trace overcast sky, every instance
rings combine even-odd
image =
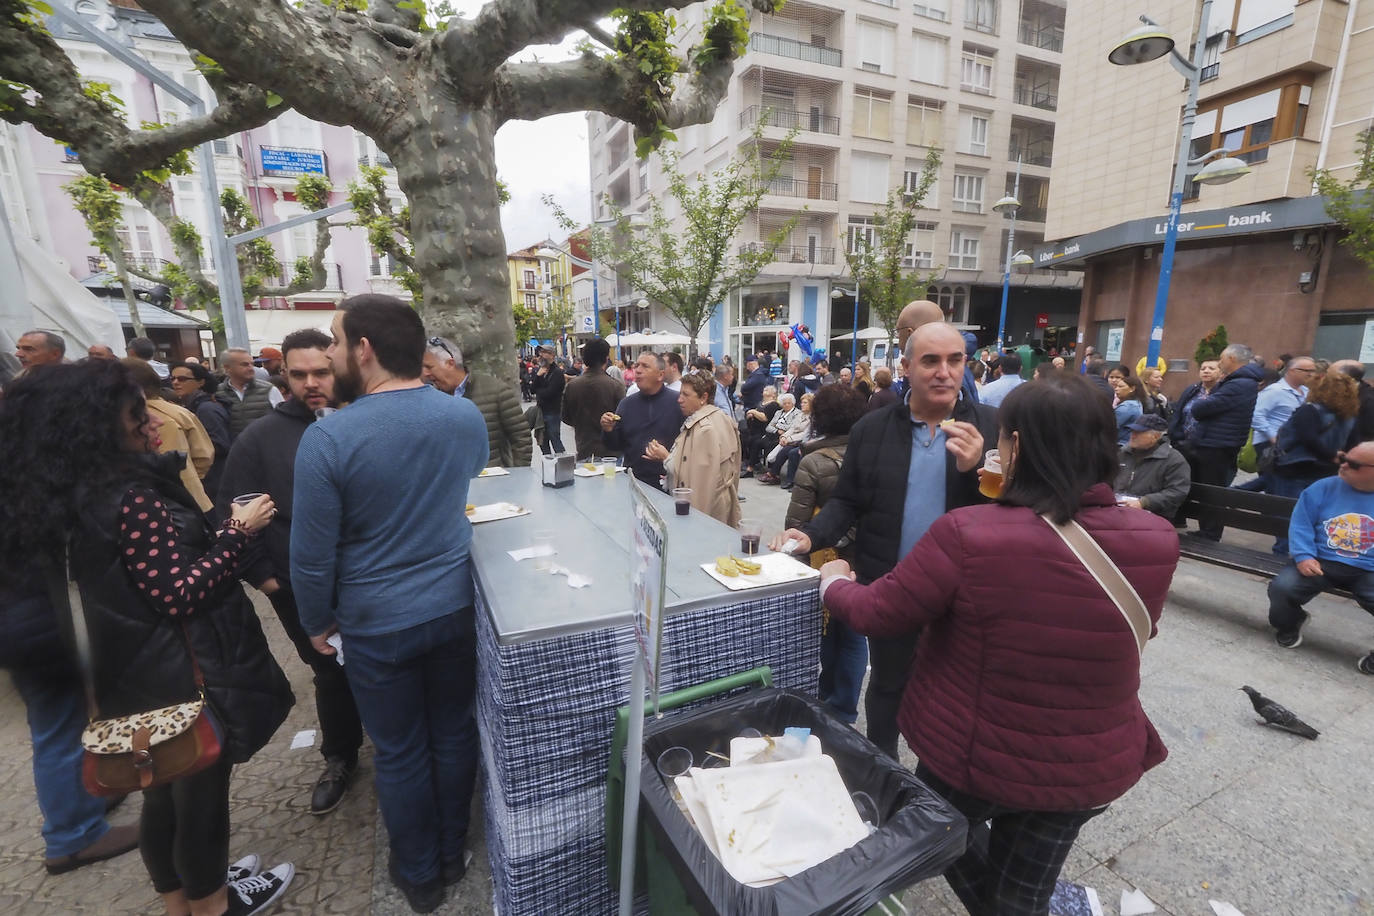
[[[496,153],[498,174],[511,192],[511,200],[501,211],[507,252],[517,250],[549,237],[560,242],[566,237],[541,199],[544,194],[551,194],[577,222],[585,225],[590,215],[589,163],[585,112],[577,112],[549,117],[536,121],[510,121],[496,135]],[[578,32],[558,46],[535,46],[520,54],[517,59],[562,60],[574,56],[573,47],[583,34]],[[452,4],[458,12],[468,18],[474,17],[484,4],[484,0],[457,0]]]

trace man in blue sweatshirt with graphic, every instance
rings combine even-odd
[[[470,400],[451,397],[421,381],[426,335],[418,315],[408,304],[387,295],[360,295],[344,301],[332,324],[335,397],[349,406],[311,425],[302,436],[296,457],[289,567],[302,625],[319,653],[336,654],[328,639],[337,633],[342,641],[344,667],[362,722],[374,743],[377,795],[390,839],[390,877],[417,912],[429,912],[442,903],[445,886],[463,878],[464,849],[479,749],[473,710],[475,691],[474,585],[470,565],[471,525],[465,514],[469,483],[488,462],[488,437],[482,414]]]
[[[1363,441],[1348,452],[1338,452],[1339,475],[1317,481],[1302,492],[1293,513],[1288,534],[1292,561],[1269,585],[1270,610],[1269,618],[1278,646],[1292,649],[1302,644],[1301,631],[1310,616],[1302,606],[1330,585],[1350,589],[1363,609],[1374,615],[1374,441]],[[1357,666],[1362,673],[1374,676],[1374,650],[1358,659]]]

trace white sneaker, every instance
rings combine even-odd
[[[249,854],[230,865],[227,872],[226,883],[231,884],[249,878],[257,876],[261,869],[259,857],[255,854]]]
[[[228,884],[228,907],[225,916],[250,916],[264,910],[281,897],[294,877],[294,866],[289,863],[283,863],[261,874]]]

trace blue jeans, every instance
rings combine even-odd
[[[557,411],[544,413],[545,429],[545,434],[553,454],[564,452],[564,446],[561,437],[561,414]]]
[[[868,659],[867,640],[842,621],[828,614],[821,642],[821,668],[818,697],[835,711],[838,718],[851,725],[856,721],[861,690]]]
[[[12,672],[14,682],[25,703],[33,748],[33,771],[37,799],[44,821],[42,830],[48,858],[58,858],[76,853],[100,839],[110,829],[105,818],[105,802],[85,792],[81,776],[83,752],[80,740],[87,718],[82,685],[73,677],[53,676],[17,669]]]
[[[478,761],[478,736],[474,718],[475,666],[474,608],[469,607],[415,627],[379,636],[343,635],[346,673],[364,726],[374,745],[377,795],[389,836],[393,861],[402,878],[413,884],[424,884],[439,878],[442,863],[462,861]]]

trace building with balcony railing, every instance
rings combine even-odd
[[[712,123],[677,129],[680,164],[688,175],[715,172],[731,154],[775,155],[790,134],[791,146],[757,206],[739,229],[732,252],[755,251],[781,233],[783,240],[754,284],[730,296],[707,327],[702,346],[738,359],[753,348],[776,345],[776,332],[798,322],[808,324],[822,347],[849,352],[831,338],[851,332],[855,319],[853,298],[835,291],[854,289],[846,254],[875,234],[877,217],[891,190],[917,187],[928,150],[938,147],[943,159],[907,246],[906,264],[935,275],[930,294],[955,322],[973,329],[984,344],[995,338],[1001,301],[1004,217],[991,207],[1014,178],[1019,156],[1023,175],[1025,229],[1037,239],[1050,202],[1049,169],[1053,159],[1066,0],[866,0],[792,0],[773,13],[753,16],[750,41]],[[609,196],[631,212],[641,212],[666,189],[654,159],[645,170],[636,164],[629,127],[594,113],[588,119],[594,219],[607,215],[601,201]],[[1076,324],[1079,275],[1019,272],[1013,277],[1009,308],[1009,337],[1019,343],[1036,332],[1037,317],[1049,312],[1054,328]],[[671,318],[653,305],[649,325],[672,328]],[[699,23],[689,8],[683,15],[689,44]],[[860,291],[858,327],[874,324]]]
[[[360,164],[374,164],[388,169],[387,190],[398,207],[402,198],[390,162],[369,138],[349,128],[316,123],[290,110],[264,126],[211,141],[218,188],[233,189],[246,198],[256,219],[268,226],[304,212],[294,193],[298,176],[312,173],[329,177],[335,188],[330,203],[342,202]],[[0,125],[0,195],[16,234],[29,238],[54,257],[54,269],[67,269],[78,281],[106,271],[109,266],[90,242],[91,234],[60,186],[83,174],[76,148],[58,145],[29,126]],[[372,290],[367,266],[373,255],[362,232],[336,232],[327,255],[327,288],[282,299],[268,299],[247,303],[251,345],[279,344],[283,336],[298,327],[328,326],[330,318],[309,311],[333,309],[344,296]],[[190,116],[188,107],[54,19],[47,24],[57,42],[79,66],[81,78],[110,84],[112,93],[124,101],[131,122],[172,122]],[[215,94],[195,68],[191,53],[173,39],[155,18],[132,4],[78,4],[77,11],[112,16],[133,50],[203,99],[208,110],[215,106]],[[160,275],[177,254],[164,227],[131,198],[123,197],[123,216],[116,233],[130,264],[149,274]],[[208,238],[209,217],[198,171],[169,180],[174,214],[195,226],[202,239]],[[314,253],[314,226],[308,225],[267,236],[283,266]],[[200,265],[213,282],[216,268],[206,244]],[[191,156],[194,169],[200,169],[199,157]]]
[[[1286,351],[1330,359],[1368,357],[1374,344],[1368,270],[1353,257],[1320,197],[1313,197],[1312,169],[1326,169],[1343,181],[1355,175],[1361,134],[1369,130],[1374,106],[1374,7],[1337,0],[1238,0],[1213,4],[1204,42],[1197,114],[1188,139],[1192,156],[1223,148],[1250,164],[1250,173],[1225,185],[1186,185],[1162,341],[1162,356],[1186,368],[1198,340],[1218,325],[1226,324],[1232,341],[1246,343],[1268,359]],[[1148,346],[1186,85],[1163,59],[1134,66],[1112,66],[1103,53],[1137,24],[1138,9],[1109,0],[1074,0],[1068,10],[1064,56],[1080,64],[1064,70],[1044,237],[1051,240],[1033,253],[1037,263],[1082,271],[1085,291],[1079,332],[1085,342],[1102,348],[1108,339],[1123,341],[1122,360],[1134,364]],[[1201,0],[1170,0],[1148,10],[1175,38],[1178,52],[1191,60]],[[1167,382],[1174,393],[1184,382]]]

